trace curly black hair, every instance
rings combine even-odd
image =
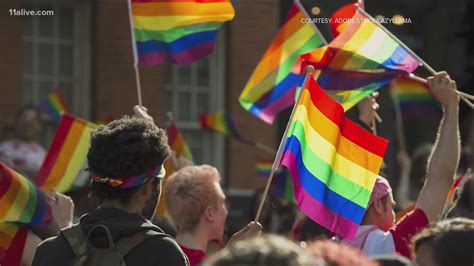
[[[167,136],[165,130],[159,128],[151,121],[143,119],[124,116],[122,119],[115,120],[106,125],[100,126],[91,133],[91,145],[87,155],[89,171],[91,175],[118,179],[144,173],[148,171],[155,166],[163,164],[170,154],[170,149],[167,143]],[[123,204],[127,204],[140,186],[124,189],[114,188],[102,183],[91,182],[91,190],[101,203],[104,199],[120,199]]]

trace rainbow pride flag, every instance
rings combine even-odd
[[[214,114],[202,113],[199,115],[201,127],[223,134],[227,136],[237,138],[235,139],[240,139],[241,137],[235,126],[235,124],[230,114],[224,111],[220,111]]]
[[[80,187],[86,184],[88,179],[88,174],[85,170],[87,167],[87,154],[90,144],[90,137],[91,131],[97,127],[95,124],[65,113],[57,129],[52,143],[49,149],[44,162],[39,172],[34,181],[43,191],[49,191],[53,188],[62,193],[69,191],[77,187]]]
[[[327,91],[329,95],[339,102],[346,111],[373,92],[398,76],[408,74],[414,71],[420,64],[398,41],[393,38],[363,13],[357,10],[352,18],[355,23],[349,23],[343,32],[336,37],[330,44],[303,55],[300,58],[303,67],[309,64],[314,66],[320,72],[317,80],[320,86]]]
[[[269,177],[273,164],[273,160],[258,160],[256,163],[256,167],[257,175],[263,177]]]
[[[168,140],[168,144],[174,153],[165,163],[166,175],[163,181],[163,188],[165,188],[167,179],[171,174],[178,170],[175,165],[179,165],[181,160],[186,160],[188,163],[193,164],[193,157],[190,150],[183,137],[181,133],[177,127],[175,121],[171,121],[167,130]],[[165,199],[166,198],[162,197],[157,207],[155,214],[156,218],[163,217],[169,218],[169,214],[167,213]]]
[[[59,123],[62,114],[68,112],[68,110],[67,106],[65,102],[65,99],[63,91],[59,89],[55,89],[49,96],[48,99],[44,101],[40,104],[40,108],[49,115],[54,122]]]
[[[276,36],[260,60],[247,83],[239,98],[240,103],[243,108],[264,121],[271,124],[277,114],[293,104],[296,87],[301,85],[304,79],[304,75],[292,72],[295,64],[298,60],[299,56],[308,52],[324,44],[325,41],[321,38],[318,31],[313,24],[301,22],[307,17],[304,12],[296,3],[291,9],[283,25],[278,32]]]
[[[232,19],[235,14],[232,4],[229,0],[214,0],[210,1],[194,0],[129,0],[131,3],[130,10],[133,22],[133,26],[135,46],[135,65],[146,67],[161,64],[165,62],[169,62],[177,64],[188,64],[208,55],[213,52],[218,31],[223,23]]]
[[[36,226],[48,226],[51,221],[52,217],[51,209],[47,200],[47,196],[27,178],[22,176],[4,164],[0,162],[0,222],[10,222],[21,223]]]
[[[344,116],[344,109],[322,90],[311,75],[308,79],[308,85],[303,89],[292,120],[283,150],[281,163],[289,169],[294,186],[294,193],[296,201],[302,211],[316,222],[335,233],[344,238],[353,239],[364,214],[387,147],[388,141],[366,131]]]
[[[431,94],[429,87],[425,84],[419,81],[403,76],[402,76],[395,79],[390,82],[390,90],[392,99],[398,101],[400,105],[400,108],[403,119],[409,120],[412,119],[428,119],[426,118],[439,119],[442,115],[442,110],[439,103]]]

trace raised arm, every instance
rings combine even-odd
[[[437,138],[428,162],[427,175],[424,185],[421,190],[415,207],[422,209],[427,216],[430,222],[435,222],[439,220],[443,210],[448,192],[451,185],[459,162],[460,152],[460,142],[458,116],[459,114],[459,97],[456,92],[456,85],[455,81],[451,80],[446,72],[440,72],[427,79],[431,92],[442,105],[444,112],[437,134]]]

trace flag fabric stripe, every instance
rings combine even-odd
[[[57,185],[57,189],[60,191],[67,191],[72,185],[76,176],[80,171],[83,166],[87,163],[87,154],[89,149],[90,135],[92,131],[92,128],[84,126],[80,137],[75,149],[72,154],[70,158],[77,158],[79,159],[70,160],[66,170],[63,178],[61,178]]]
[[[45,191],[48,191],[54,188],[60,192],[66,192],[71,190],[75,185],[76,178],[87,163],[86,158],[90,143],[90,134],[97,125],[70,115],[66,114],[61,121],[56,131],[55,136],[44,162],[38,174],[35,179],[35,183]]]
[[[307,84],[302,91],[289,127],[287,138],[283,150],[281,164],[285,165],[290,171],[294,185],[295,197],[300,208],[310,217],[330,230],[345,238],[352,239],[362,219],[388,144],[386,140],[373,135],[361,128],[344,116],[344,109],[322,90],[310,74]],[[335,141],[332,143],[318,133],[326,130],[333,125],[325,135]],[[359,147],[354,154],[348,143],[343,144],[343,138],[353,143],[352,147]],[[354,159],[352,161],[343,156]],[[320,112],[319,116],[314,115]]]
[[[215,41],[210,42],[202,43],[187,50],[179,53],[168,54],[159,52],[148,53],[144,54],[139,54],[139,58],[140,66],[151,66],[164,63],[168,61],[173,63],[180,64],[189,64],[209,54],[213,51],[215,46]]]
[[[308,140],[303,138],[301,139],[293,135],[289,140],[292,140],[291,145],[287,148],[295,155],[304,153],[310,155],[312,159],[306,158],[295,158],[297,161],[302,163],[301,167],[305,167],[305,171],[314,175],[322,191],[328,189],[337,194],[357,204],[362,208],[365,208],[369,200],[371,192],[371,186],[373,186],[374,182],[370,183],[372,178],[365,180],[360,180],[354,176],[367,176],[355,174],[351,175],[354,169],[348,168],[344,164],[340,162],[340,158],[336,158],[333,164],[336,165],[334,170],[329,163],[319,156],[317,151],[312,150],[307,144]],[[294,130],[302,130],[297,128]],[[342,174],[346,174],[347,178]],[[358,184],[363,182],[366,184]],[[360,170],[357,167],[356,170]],[[307,188],[306,191],[310,191]],[[355,194],[354,191],[358,191]]]
[[[214,114],[202,113],[199,116],[199,118],[201,127],[220,133],[230,137],[233,137],[237,139],[241,139],[240,133],[236,129],[234,122],[230,114],[224,111],[220,111]]]
[[[268,123],[272,123],[276,114],[280,112],[289,106],[294,102],[294,94],[296,87],[300,85],[304,77],[298,73],[292,73],[299,56],[312,50],[322,45],[324,41],[322,41],[313,26],[308,23],[302,23],[302,19],[306,17],[295,3],[290,10],[289,14],[285,20],[284,24],[280,29],[260,60],[238,99],[243,108]]]
[[[40,185],[45,191],[49,191],[53,186],[58,184],[64,176],[63,174],[65,173],[69,164],[72,160],[72,156],[80,140],[84,126],[83,124],[73,123],[70,128],[67,136],[63,144],[59,153],[58,158],[55,164],[50,173],[49,177],[44,184]]]
[[[205,8],[203,8],[201,3],[191,2],[173,2],[169,2],[139,3],[133,3],[133,14],[136,16],[165,16],[169,14],[173,14],[175,16],[220,16],[223,12],[231,15],[234,11],[231,5],[230,7],[227,2],[223,2],[207,3]]]
[[[291,54],[285,61],[281,61],[280,67],[274,71],[265,76],[257,83],[253,78],[254,76],[258,78],[257,74],[253,74],[245,88],[252,87],[252,94],[249,94],[247,98],[246,97],[246,102],[258,102],[258,99],[269,93],[272,93],[273,90],[280,90],[284,91],[277,94],[281,95],[286,92],[283,90],[293,87],[297,85],[301,85],[301,83],[295,83],[298,81],[302,81],[301,75],[292,73],[292,69],[299,56],[309,50],[311,50],[317,40],[316,36],[313,36],[300,48]],[[293,83],[286,83],[288,78],[291,78]],[[295,80],[294,76],[298,77],[298,80]],[[258,67],[255,71],[259,70]]]
[[[129,0],[131,3],[131,12],[137,58],[135,58],[137,65],[146,67],[168,62],[179,64],[189,64],[213,52],[219,28],[226,21],[233,19],[235,12],[233,7],[229,0],[217,1],[145,1]]]
[[[46,180],[54,166],[54,164],[58,158],[61,147],[67,136],[69,129],[74,121],[70,116],[65,116],[61,121],[58,127],[57,127],[54,139],[49,149],[46,157],[40,170],[38,174],[35,178],[35,184],[41,186]]]
[[[216,22],[206,23],[193,25],[184,27],[180,27],[171,29],[165,32],[161,32],[146,30],[140,30],[138,29],[134,30],[135,36],[137,42],[145,42],[153,40],[153,41],[170,43],[182,38],[189,34],[212,31],[217,30],[221,24]]]
[[[358,224],[350,220],[336,214],[319,201],[315,199],[307,192],[306,192],[301,184],[298,173],[297,168],[289,168],[291,176],[294,186],[294,195],[297,202],[301,210],[309,217],[314,221],[316,221],[321,225],[327,228],[329,228],[334,232],[336,232],[340,235],[355,235],[357,231]]]
[[[200,45],[207,42],[215,40],[217,34],[217,30],[209,30],[211,31],[206,31],[189,34],[171,42],[164,42],[153,40],[137,43],[137,47],[138,53],[144,53],[142,54],[150,53],[159,52],[175,54],[180,53],[189,49],[195,46]]]
[[[63,91],[59,89],[56,89],[49,95],[47,99],[40,104],[41,109],[47,113],[51,118],[53,121],[58,122],[60,121],[62,113],[67,112],[67,108],[65,102]]]
[[[425,84],[405,76],[401,76],[391,82],[390,87],[391,96],[394,101],[398,100],[402,117],[406,120],[423,119],[431,118],[436,120],[442,116],[442,110],[439,103],[431,94],[429,87]]]

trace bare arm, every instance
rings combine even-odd
[[[427,177],[419,195],[416,206],[424,211],[430,222],[437,222],[442,214],[448,191],[453,182],[453,178],[459,162],[460,150],[460,142],[458,116],[459,110],[458,102],[459,98],[456,92],[456,86],[455,82],[451,80],[446,72],[441,72],[432,77],[428,78],[428,84],[433,94],[441,103],[444,110],[444,114],[438,131],[437,138],[430,157],[428,160]]]

